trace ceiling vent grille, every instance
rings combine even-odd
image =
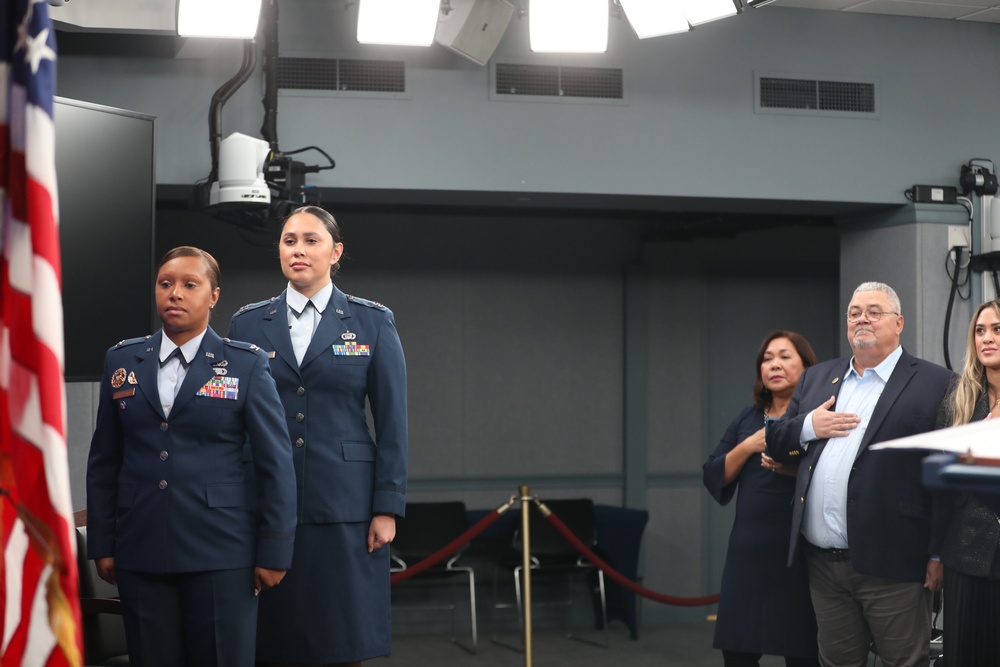
[[[494,94],[501,97],[520,96],[555,98],[567,98],[593,100],[623,100],[623,70],[618,68],[574,67],[496,63],[494,71]]]
[[[332,59],[293,57],[279,57],[277,63],[277,76],[279,89],[378,93],[406,93],[405,63],[401,61],[348,59]]]
[[[800,113],[824,115],[878,117],[877,88],[875,81],[857,81],[810,79],[757,75],[756,106],[758,112],[787,113]]]

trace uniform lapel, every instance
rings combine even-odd
[[[225,359],[222,339],[209,327],[195,356],[191,361],[185,378],[178,392],[171,410],[171,416],[176,416],[191,400],[196,394],[215,374],[213,365]]]
[[[263,333],[276,357],[286,363],[293,372],[298,374],[299,370],[290,339],[286,297],[286,292],[282,292],[272,303],[265,307]]]
[[[343,341],[341,335],[349,329],[346,322],[350,317],[350,312],[347,297],[335,287],[326,308],[323,313],[318,327],[303,357],[301,368],[305,366],[331,348],[332,345]]]
[[[150,337],[146,342],[135,354],[136,365],[134,371],[126,369],[130,372],[134,372],[136,383],[149,404],[160,417],[164,418],[162,406],[159,396],[157,379],[158,363],[158,356],[162,338],[162,329]]]

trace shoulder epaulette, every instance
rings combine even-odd
[[[115,349],[131,345],[145,341],[151,337],[151,334],[145,336],[137,337],[120,341],[114,346]]]
[[[229,346],[244,350],[257,351],[261,350],[261,348],[254,344],[242,341],[234,340],[227,338],[222,338],[223,342]]]
[[[272,298],[261,301],[245,305],[240,308],[234,315],[235,316],[241,315],[245,312],[256,309],[265,305],[269,304],[274,301],[278,297],[270,297]]]
[[[389,310],[386,306],[378,302],[350,295],[346,295],[346,298],[351,302],[385,311]]]

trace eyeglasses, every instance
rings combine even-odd
[[[872,322],[878,322],[885,314],[894,315],[899,315],[899,313],[892,311],[884,311],[873,308],[862,310],[859,308],[850,309],[846,314],[847,320],[852,323],[858,322],[863,316],[868,320]]]

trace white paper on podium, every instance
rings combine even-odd
[[[1000,419],[988,419],[959,426],[923,433],[880,443],[870,446],[870,450],[891,449],[919,449],[952,452],[961,454],[970,453],[974,456],[993,458],[1000,457]]]

